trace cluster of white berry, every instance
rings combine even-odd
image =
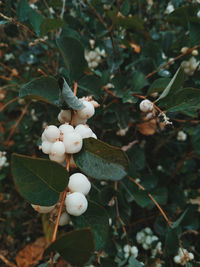
[[[84,104],[84,109],[71,111],[72,110],[62,110],[58,115],[58,120],[62,123],[58,128],[54,125],[47,126],[42,134],[42,141],[41,148],[44,154],[49,154],[49,159],[55,161],[61,164],[65,162],[68,154],[70,157],[70,167],[76,167],[75,163],[72,156],[75,153],[77,153],[81,150],[84,138],[88,138],[91,137],[97,139],[97,137],[86,123],[88,119],[92,117],[95,112],[95,108],[99,106],[97,102],[93,100],[91,96],[84,97],[79,99]],[[91,188],[91,184],[86,176],[81,173],[73,173],[69,178],[68,189],[69,191],[66,196],[65,201],[65,207],[66,211],[63,211],[60,218],[59,225],[66,225],[70,220],[69,214],[75,216],[79,216],[86,211],[88,206],[88,202],[85,196],[88,194]],[[47,213],[52,212],[60,205],[58,203],[52,206],[46,206],[32,205],[33,208],[40,213]],[[73,122],[74,127],[69,122]]]
[[[179,248],[178,253],[179,254],[174,257],[174,262],[177,264],[179,264],[183,266],[187,263],[187,261],[193,260],[194,258],[194,257],[193,253],[189,252],[185,249],[183,248]]]
[[[190,75],[188,76],[192,76],[193,75],[195,71],[199,69],[198,67],[199,65],[199,61],[196,60],[196,58],[192,57],[187,61],[183,61],[181,64],[182,69],[183,68],[185,74]]]
[[[0,151],[0,171],[3,167],[7,167],[9,164],[7,161],[6,152],[4,151]]]
[[[77,153],[81,150],[83,142],[82,139],[92,137],[96,139],[98,138],[95,134],[86,123],[88,119],[92,117],[95,112],[95,108],[99,104],[95,101],[91,100],[91,98],[82,98],[81,100],[85,107],[82,109],[75,112],[73,116],[73,123],[76,127],[75,128],[69,124],[72,118],[72,112],[69,110],[61,110],[58,116],[58,120],[63,124],[59,126],[59,128],[54,125],[47,126],[42,134],[42,141],[41,148],[44,154],[49,154],[49,159],[63,164],[66,160],[67,154],[72,154]],[[72,163],[73,165],[73,158],[71,158]]]
[[[162,244],[159,240],[158,242],[159,238],[155,235],[154,236],[152,230],[148,227],[146,227],[136,234],[136,242],[137,240],[138,244],[141,244],[144,250],[148,250],[151,249],[152,256],[154,256],[155,257],[157,253],[161,253],[162,249]],[[154,242],[156,242],[157,240],[157,243],[155,247],[152,246]]]
[[[127,258],[131,255],[135,258],[137,258],[138,254],[138,248],[135,246],[131,246],[127,244],[127,246],[126,244],[123,248],[124,253],[124,257]]]
[[[87,177],[81,173],[74,173],[69,177],[69,181],[68,185],[69,193],[67,193],[65,200],[65,207],[66,211],[63,211],[60,218],[59,225],[62,226],[68,224],[70,220],[69,214],[75,216],[79,216],[84,213],[87,209],[88,205],[88,202],[85,196],[88,194],[91,188],[91,184]],[[56,206],[56,204],[52,206],[45,206],[33,205],[32,203],[32,206],[37,212],[42,213],[48,213],[52,211],[53,211]]]
[[[183,131],[179,131],[177,135],[177,140],[180,141],[185,141],[187,138],[187,134]]]
[[[89,68],[93,69],[97,67],[98,67],[99,63],[103,60],[101,59],[106,57],[106,53],[104,49],[102,50],[101,51],[99,47],[98,47],[93,50],[87,51],[89,50],[85,50],[85,59],[87,60]]]

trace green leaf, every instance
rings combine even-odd
[[[43,77],[37,78],[33,80],[28,83],[23,85],[20,89],[19,96],[21,98],[25,97],[28,98],[40,100],[51,104],[58,105],[59,103],[59,87],[57,82],[56,79],[51,76],[46,76],[48,77]]]
[[[187,262],[186,265],[186,267],[200,267],[200,262]]]
[[[43,17],[41,14],[32,9],[31,10],[29,13],[29,20],[35,32],[39,37],[40,34],[40,26],[44,18]]]
[[[102,91],[101,92],[102,86],[102,82],[100,78],[94,75],[87,75],[80,79],[78,86],[82,89],[90,94],[94,95],[97,99],[99,99],[101,95]]]
[[[176,222],[174,222],[172,226],[173,228],[174,229],[178,227],[179,227],[179,226],[184,218],[188,212],[188,210],[187,208],[184,212]]]
[[[165,89],[156,101],[156,102],[160,100],[161,99],[165,98],[169,93],[172,94],[173,94],[178,90],[179,90],[183,83],[184,75],[183,69],[180,67],[175,74]]]
[[[200,40],[200,30],[199,32],[200,26],[200,21],[198,22],[191,22],[189,23],[189,27],[190,43],[191,47],[195,46],[195,45],[199,44]]]
[[[165,241],[166,253],[169,255],[173,255],[177,253],[179,246],[179,241],[177,233],[175,229],[169,229],[168,227],[168,230],[166,234]]]
[[[196,126],[192,135],[192,139],[191,137],[192,141],[193,147],[197,156],[200,156],[200,125],[197,126],[197,128]]]
[[[104,248],[108,234],[109,224],[109,218],[107,213],[105,209],[99,205],[94,202],[89,201],[88,209],[85,213],[78,217],[71,217],[75,227],[77,229],[88,227],[92,228],[90,229],[94,232],[95,244],[95,250],[100,250]]]
[[[137,72],[133,74],[132,84],[132,88],[131,89],[132,93],[141,93],[141,91],[147,84],[148,86],[148,82],[147,79],[146,79],[144,74],[141,72]]]
[[[32,10],[29,6],[28,1],[26,0],[20,0],[17,6],[17,11],[16,9],[18,19],[20,22],[24,22],[24,21],[28,20],[29,16],[29,14]]]
[[[143,267],[144,266],[143,263],[139,262],[138,260],[133,257],[135,256],[131,256],[129,259],[129,261],[128,261],[130,265],[127,265],[131,267],[131,266],[134,267]]]
[[[59,192],[64,191],[68,183],[68,179],[69,175],[65,168],[59,164],[55,162],[46,159],[34,158],[18,154],[12,154],[12,171],[15,183],[19,191],[23,197],[33,204],[48,206],[55,204],[57,201],[59,196]]]
[[[80,42],[76,38],[66,37],[61,35],[61,37],[57,40],[57,44],[60,50],[67,68],[70,74],[70,78],[73,80],[78,81],[83,75],[84,70],[86,66],[86,61],[84,57],[84,48]]]
[[[113,259],[109,258],[101,258],[100,265],[100,267],[118,267],[118,265]]]
[[[75,265],[81,266],[88,262],[94,251],[94,237],[92,232],[90,228],[84,228],[86,229],[77,230],[66,233],[66,234],[59,238],[52,244],[48,247],[45,253],[45,254],[49,253],[53,251],[57,251],[68,263]]]
[[[65,22],[63,20],[59,19],[52,19],[48,18],[43,20],[40,26],[41,35],[45,35],[49,32],[60,28],[60,27],[64,27],[65,26]]]
[[[120,149],[109,145],[99,140],[92,138],[88,138],[83,140],[83,147],[81,151],[75,155],[74,154],[74,159],[77,166],[87,175],[93,178],[100,179],[117,181],[125,177],[127,173],[129,166],[129,162],[127,157],[125,153]]]
[[[152,191],[151,192],[151,193],[155,199],[160,205],[164,205],[167,204],[168,194],[167,188],[163,187],[158,187],[160,188],[157,188]]]
[[[161,92],[166,88],[170,81],[170,78],[160,78],[154,81],[153,82],[150,87],[148,91],[148,94],[146,95],[149,95],[155,92]]]
[[[131,6],[130,5],[130,4],[129,0],[124,0],[122,5],[121,6],[120,10],[124,16],[127,16],[129,14]]]
[[[75,110],[80,110],[84,108],[85,107],[83,103],[76,97],[66,81],[63,77],[58,80],[61,92],[60,100],[61,104],[63,102],[67,104],[70,107]]]

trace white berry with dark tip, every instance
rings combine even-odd
[[[79,216],[83,214],[87,209],[88,205],[88,202],[86,198],[83,194],[78,192],[74,192],[74,193],[69,194],[66,196],[65,203],[67,212],[71,215],[75,216]]]

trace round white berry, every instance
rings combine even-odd
[[[73,117],[73,122],[74,126],[76,126],[80,124],[85,124],[87,121],[87,119],[83,119],[78,116],[78,114],[75,114]]]
[[[93,104],[87,101],[82,101],[82,103],[83,103],[85,107],[82,109],[77,111],[78,116],[83,119],[88,119],[92,117],[94,115],[95,111]]]
[[[141,111],[144,112],[149,112],[153,110],[153,103],[150,101],[146,99],[147,100],[143,100],[140,104],[140,106],[139,106]]]
[[[88,202],[86,198],[83,194],[78,192],[74,192],[74,193],[69,194],[66,196],[65,203],[67,212],[71,215],[78,216],[79,216],[84,213],[87,209],[88,205]]]
[[[54,142],[58,139],[60,135],[60,131],[59,130],[56,126],[52,125],[49,126],[48,125],[44,132],[45,137],[46,137],[49,142]]]
[[[86,138],[92,137],[93,132],[92,131],[89,127],[88,125],[86,125],[80,124],[75,127],[75,132],[79,133],[83,139]]]
[[[187,52],[188,48],[189,47],[182,47],[181,52],[182,53],[183,53]]]
[[[56,141],[56,142],[52,144],[51,149],[51,153],[52,155],[63,156],[65,153],[65,148],[64,143],[60,141]]]
[[[35,211],[39,212],[40,213],[48,213],[52,211],[54,209],[55,205],[51,206],[42,206],[31,204],[31,205]]]
[[[131,246],[127,244],[123,247],[123,249],[125,253],[129,253],[131,249]]]
[[[69,122],[71,121],[71,111],[69,110],[61,110],[59,114],[58,115],[58,119],[60,123]]]
[[[131,253],[132,253],[134,258],[137,258],[138,254],[138,248],[136,246],[132,246],[131,249]]]
[[[60,217],[59,224],[59,226],[63,226],[68,224],[70,220],[70,219],[69,215],[65,212],[63,212]]]
[[[66,155],[64,154],[61,156],[56,155],[52,154],[49,154],[50,161],[51,160],[59,163],[63,163],[66,159]]]
[[[72,154],[77,153],[81,150],[82,146],[83,143],[82,138],[79,134],[75,132],[71,132],[66,135],[64,135],[63,142],[65,146],[66,153]]]
[[[89,192],[91,188],[91,184],[87,177],[81,173],[75,173],[69,177],[69,182],[68,186],[70,191],[73,192],[79,192],[85,195],[87,195]]]
[[[51,152],[51,148],[53,144],[51,142],[47,141],[43,141],[41,146],[42,152],[46,154],[50,154]]]
[[[59,126],[59,128],[60,132],[64,135],[65,134],[67,134],[74,131],[74,130],[73,126],[68,124],[69,123],[66,123]]]
[[[197,52],[199,51],[195,49],[195,50],[192,51],[192,55],[195,56],[196,56],[200,53]]]
[[[178,264],[181,262],[181,257],[178,255],[177,254],[174,258],[174,262]]]

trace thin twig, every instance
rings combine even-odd
[[[146,75],[145,78],[148,78],[152,76],[158,72],[160,70],[173,63],[180,58],[186,55],[191,53],[194,50],[200,48],[200,44],[197,45],[192,48],[187,48],[189,49],[185,52],[179,55],[173,59],[162,65],[152,72]]]
[[[163,210],[157,202],[149,192],[148,195],[151,200],[152,200],[159,210],[166,221],[170,228],[172,228],[172,227],[171,223],[167,216]],[[131,177],[128,177],[128,179],[134,183],[141,189],[144,191],[146,191],[144,187],[137,182],[136,180]]]
[[[9,105],[14,102],[18,100],[18,97],[16,97],[12,99],[5,104],[5,105],[1,107],[0,112],[1,112]]]
[[[15,132],[19,124],[23,118],[26,113],[28,108],[30,104],[30,101],[23,109],[20,116],[19,117],[16,122],[12,127],[12,130],[11,130],[9,135],[5,142],[7,145]]]
[[[106,26],[103,20],[92,5],[87,1],[89,0],[85,0],[86,4],[89,6],[91,10],[97,18],[101,24],[105,27],[106,27]]]
[[[0,259],[8,266],[13,267],[17,267],[17,266],[5,258],[6,257],[1,254],[0,255]]]

